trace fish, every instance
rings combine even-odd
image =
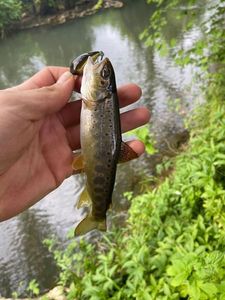
[[[81,195],[77,207],[88,206],[90,211],[85,218],[79,223],[75,229],[75,236],[81,235],[95,229],[105,232],[107,228],[106,219],[107,212],[111,204],[118,162],[124,162],[138,157],[137,153],[125,143],[122,140],[120,119],[119,102],[117,92],[115,73],[111,62],[108,57],[103,58],[105,54],[101,51],[94,51],[82,55],[77,58],[71,63],[70,70],[73,75],[83,75],[81,85],[81,90],[82,104],[80,120],[80,131],[81,153],[74,158],[73,165],[75,172],[78,170],[86,173],[86,186]]]

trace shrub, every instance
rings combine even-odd
[[[4,33],[8,25],[9,25],[16,20],[18,20],[21,18],[22,10],[22,6],[21,1],[17,0],[11,0],[3,1],[5,0],[0,0],[0,28],[2,38],[4,35]]]

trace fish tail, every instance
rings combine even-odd
[[[91,214],[89,214],[79,223],[75,229],[74,235],[77,236],[85,234],[90,231],[96,229],[100,230],[101,231],[106,231],[107,228],[106,223],[106,218],[100,220],[96,220]]]

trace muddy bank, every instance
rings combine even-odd
[[[104,0],[102,5],[101,8],[97,9],[95,8],[95,4],[97,4],[93,1],[79,1],[75,8],[75,9],[58,12],[55,14],[43,16],[27,16],[25,15],[20,22],[16,23],[12,26],[11,30],[21,30],[34,28],[42,26],[55,25],[62,24],[70,20],[74,20],[75,19],[80,18],[94,14],[100,10],[108,8],[119,8],[123,7],[124,3],[122,1]]]
[[[47,293],[39,297],[20,298],[20,300],[31,300],[29,299],[38,300],[56,300],[66,300],[66,295],[65,297],[63,287],[59,286],[58,286],[54,288]],[[0,300],[11,300],[16,299],[14,298],[0,298]],[[19,300],[19,298],[16,298],[17,299]]]

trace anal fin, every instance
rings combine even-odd
[[[79,200],[77,204],[77,207],[78,209],[82,207],[90,207],[91,205],[91,199],[88,192],[86,187],[85,187],[80,196]]]

